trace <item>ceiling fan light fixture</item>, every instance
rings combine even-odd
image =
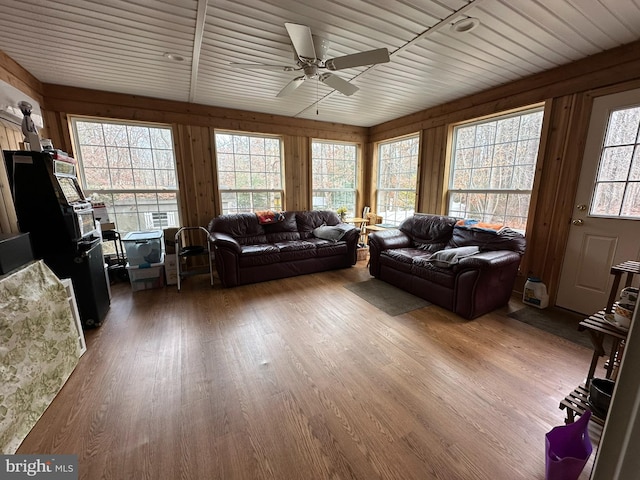
[[[185,60],[184,57],[178,54],[169,52],[166,52],[162,55],[166,58],[173,61],[180,62],[184,61]]]
[[[467,33],[475,29],[480,23],[480,19],[473,17],[469,17],[457,21],[452,24],[450,28],[452,32],[459,33]]]

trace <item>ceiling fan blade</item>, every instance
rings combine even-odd
[[[337,90],[346,96],[350,96],[359,90],[359,88],[338,76],[328,73],[320,75],[319,79],[324,83],[329,86]]]
[[[316,60],[316,54],[313,40],[310,28],[308,26],[291,23],[285,23],[285,26],[290,37],[291,41],[298,56],[304,59],[314,61]]]
[[[327,60],[325,63],[326,68],[332,71],[355,67],[389,62],[390,59],[388,51],[386,48],[372,50],[343,56]]]
[[[250,69],[255,69],[277,71],[289,72],[291,71],[300,70],[300,68],[291,66],[277,65],[262,64],[248,63],[240,63],[232,62],[228,64],[233,68]]]
[[[276,96],[277,97],[281,97],[286,96],[290,94],[295,90],[304,82],[305,78],[306,77],[303,76],[295,78],[286,85]]]

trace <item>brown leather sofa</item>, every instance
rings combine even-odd
[[[255,213],[246,213],[222,215],[211,220],[208,226],[213,247],[216,268],[223,286],[228,287],[352,266],[357,262],[357,246],[360,230],[353,225],[342,223],[334,211],[289,211],[284,213],[282,220],[267,224],[261,224]]]
[[[370,260],[370,273],[375,277],[449,310],[467,319],[472,319],[505,305],[511,296],[521,257],[525,250],[526,244],[524,236],[513,230],[506,228],[499,230],[457,225],[458,218],[425,214],[417,214],[403,221],[398,229],[376,232],[369,234]]]

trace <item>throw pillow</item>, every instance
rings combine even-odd
[[[341,225],[331,226],[323,225],[318,227],[313,230],[313,235],[317,238],[328,240],[335,242],[340,241],[347,231],[353,227],[351,225],[339,226]]]
[[[463,247],[459,247],[441,250],[433,254],[428,260],[436,266],[442,268],[451,268],[460,261],[460,259],[473,255],[479,252],[479,247],[475,246],[467,246]]]

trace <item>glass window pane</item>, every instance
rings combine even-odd
[[[640,182],[632,182],[627,184],[627,186],[622,206],[621,215],[625,217],[640,218]]]
[[[71,118],[74,134],[75,150],[78,154],[78,165],[86,194],[96,201],[103,201],[106,205],[110,220],[114,222],[122,236],[131,231],[157,227],[159,221],[164,226],[176,226],[180,224],[178,213],[177,186],[171,129],[167,127],[120,123],[111,121],[85,121],[79,118]],[[137,190],[152,191],[144,194],[135,193]],[[116,193],[123,190],[131,190],[126,193]],[[160,215],[150,216],[152,212]]]
[[[524,229],[535,172],[543,116],[544,111],[540,108],[528,111],[480,121],[454,128],[451,169],[450,173],[448,215],[470,218],[504,224],[513,228]],[[470,152],[473,152],[473,160],[469,161]],[[514,194],[513,191],[522,191],[522,194]]]
[[[615,183],[598,183],[595,190],[593,204],[590,212],[595,215],[612,216],[619,216],[624,193],[625,184],[621,182],[617,182]]]
[[[312,179],[313,199],[312,204],[314,209],[336,210],[341,207],[345,207],[351,216],[355,215],[357,174],[357,148],[355,144],[338,143],[313,140],[312,145],[312,169],[314,173]]]
[[[278,138],[257,135],[235,134],[216,131],[215,135],[218,182],[222,203],[222,213],[252,212],[256,210],[275,209],[281,209],[281,195],[282,175],[280,147],[281,143]]]
[[[626,145],[636,143],[638,135],[640,120],[640,107],[634,107],[632,108],[627,108],[615,111],[611,113],[607,130],[604,146]]]
[[[378,146],[378,189],[375,213],[383,217],[383,222],[396,225],[409,216],[413,214],[415,208],[418,164],[419,136],[415,136],[384,143]],[[466,140],[472,142],[475,130],[462,133],[467,135]]]
[[[632,107],[618,110],[610,113],[604,145],[600,154],[600,160],[590,212],[592,215],[615,216],[638,218],[638,191],[637,182],[640,178],[640,141],[638,134],[640,127],[640,107]]]
[[[625,181],[628,175],[633,151],[633,146],[624,146],[622,147],[605,147],[602,153],[598,172],[597,181]]]

